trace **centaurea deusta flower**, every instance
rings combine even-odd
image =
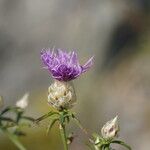
[[[48,93],[48,102],[50,105],[58,110],[67,109],[72,108],[76,100],[75,92],[72,81],[71,83],[70,81],[74,79],[75,79],[85,72],[92,66],[93,62],[93,57],[90,58],[84,65],[80,65],[77,54],[75,51],[69,52],[59,49],[55,50],[47,49],[43,49],[41,53],[41,58],[43,62],[46,67],[44,68],[48,69],[54,80],[54,83],[50,85]]]
[[[64,50],[58,49],[56,51],[49,49],[43,49],[41,53],[41,58],[44,64],[51,74],[53,78],[58,80],[61,81],[69,81],[74,79],[78,77],[83,73],[85,72],[92,66],[93,62],[93,57],[90,58],[84,65],[80,65],[76,51],[68,52]]]

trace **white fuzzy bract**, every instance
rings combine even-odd
[[[102,137],[106,139],[112,139],[117,136],[118,131],[119,131],[118,116],[115,117],[115,118],[109,121],[105,124],[101,130]]]
[[[67,109],[72,108],[76,101],[75,90],[74,92],[73,84],[72,84],[69,82],[63,82],[56,80],[55,81],[53,84],[51,84],[48,90],[48,103],[53,107],[59,110],[63,109]]]
[[[25,109],[28,105],[28,101],[29,93],[26,93],[21,99],[16,102],[16,106],[22,108],[20,109]]]

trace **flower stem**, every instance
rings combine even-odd
[[[17,146],[19,150],[26,150],[26,148],[22,145],[18,139],[18,137],[17,136],[13,134],[8,131],[6,130],[8,129],[3,129],[2,131],[6,134],[11,141]]]
[[[65,125],[64,124],[60,124],[59,128],[60,130],[61,137],[63,142],[64,150],[68,150],[67,138],[66,134]]]

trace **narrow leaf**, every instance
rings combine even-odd
[[[116,140],[111,142],[112,143],[114,143],[119,144],[125,147],[129,150],[132,150],[130,146],[123,142],[123,141]]]
[[[16,122],[12,119],[7,117],[0,117],[1,122],[2,121],[6,121],[15,123]]]
[[[38,123],[43,120],[55,114],[59,114],[56,112],[52,112],[52,111],[42,116],[35,120],[35,123]]]
[[[17,146],[19,150],[26,150],[26,149],[20,142],[17,136],[11,133],[7,130],[2,130],[4,134],[5,133],[12,142]]]
[[[22,116],[22,120],[23,119],[27,120],[33,122],[36,120],[34,118],[26,116]]]
[[[79,120],[75,117],[73,119],[79,128],[86,134],[87,134],[87,133],[86,129],[82,126]]]
[[[50,123],[47,129],[46,134],[47,135],[48,135],[51,129],[55,123],[57,120],[58,122],[58,118],[54,119],[50,122]]]

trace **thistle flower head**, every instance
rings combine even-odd
[[[73,107],[76,101],[76,97],[73,85],[71,84],[73,83],[67,82],[61,82],[57,80],[54,80],[56,81],[52,84],[51,85],[48,90],[48,103],[53,107],[57,109],[57,110],[68,109]]]
[[[57,49],[55,53],[54,50],[46,49],[41,51],[41,58],[44,64],[49,71],[52,75],[53,78],[58,80],[61,81],[69,81],[74,79],[81,75],[81,74],[85,72],[92,66],[93,62],[93,57],[88,60],[84,65],[80,65],[78,60],[77,53],[73,51],[71,52],[67,52],[60,49]]]
[[[109,121],[105,124],[101,130],[102,137],[106,139],[112,139],[116,137],[119,130],[118,120],[118,116],[115,117],[115,118]]]
[[[21,99],[16,102],[16,106],[22,109],[25,109],[28,105],[28,101],[29,93],[26,93]]]

